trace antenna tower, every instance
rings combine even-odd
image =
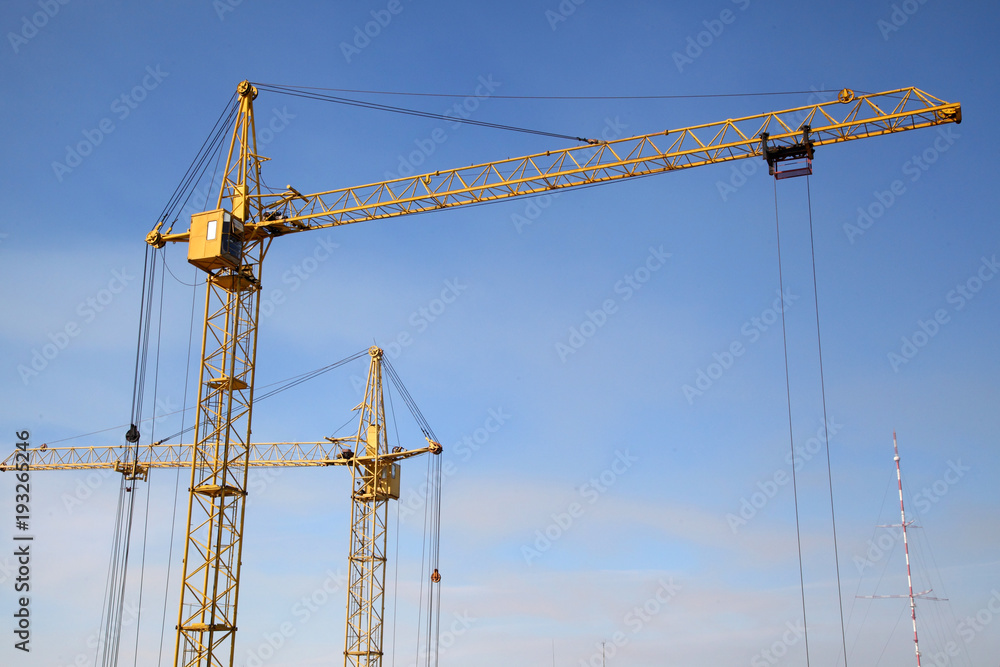
[[[907,528],[914,522],[906,520],[901,479],[900,458],[895,430],[893,433],[894,459],[896,467],[901,517],[901,524],[888,524],[879,527],[901,527],[903,539],[907,575],[908,595],[859,596],[859,597],[871,599],[908,598],[910,607],[913,632],[913,638],[917,667],[921,667],[921,655],[918,638],[916,614],[916,599],[939,600],[944,599],[928,596],[932,589],[917,593],[913,592],[913,587],[909,554]]]

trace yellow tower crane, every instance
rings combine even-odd
[[[352,477],[351,553],[349,557],[348,620],[345,652],[352,664],[373,664],[381,653],[381,636],[384,605],[384,570],[386,562],[387,506],[388,500],[398,500],[400,484],[399,461],[425,453],[440,454],[441,445],[425,435],[428,441],[425,447],[407,450],[398,445],[389,450],[383,400],[383,350],[373,346],[367,351],[370,361],[363,401],[355,409],[359,417],[356,435],[342,437],[327,437],[324,441],[304,442],[254,443],[247,450],[247,467],[310,467],[345,466],[350,468]],[[115,470],[131,481],[146,480],[152,468],[196,468],[196,446],[158,442],[145,445],[70,447],[51,447],[44,445],[28,450],[31,471],[64,470]],[[0,471],[15,470],[17,466],[13,452],[0,465]],[[196,480],[207,473],[203,470],[195,474]]]
[[[147,235],[147,243],[158,249],[169,243],[188,243],[188,261],[208,274],[196,428],[193,445],[139,448],[145,458],[132,473],[147,467],[191,462],[192,480],[175,660],[176,667],[219,667],[233,665],[247,472],[250,465],[315,465],[333,459],[321,443],[253,445],[250,438],[262,263],[272,240],[287,234],[459,206],[489,202],[754,157],[765,159],[776,179],[809,174],[815,147],[961,121],[961,105],[944,101],[913,87],[860,96],[845,88],[835,101],[610,141],[591,141],[585,145],[313,194],[303,194],[289,185],[282,194],[261,192],[261,155],[257,152],[253,104],[259,90],[247,80],[238,85],[238,110],[222,183],[215,209],[193,215],[187,232],[161,231],[162,221]],[[385,503],[394,497],[398,476],[395,460],[422,452],[440,453],[440,445],[430,440],[427,448],[394,453],[385,450],[378,355],[375,349],[353,465],[352,536],[345,667],[378,667],[381,663],[381,615],[384,580]],[[52,461],[52,468],[113,466],[113,449],[90,448],[78,453],[33,451],[35,456]]]

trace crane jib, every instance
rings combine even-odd
[[[274,237],[304,231],[525,196],[746,158],[764,158],[771,174],[780,179],[810,173],[814,147],[961,121],[961,104],[946,102],[915,88],[907,88],[859,96],[845,89],[836,100],[803,107],[580,146],[307,195],[290,186],[279,194],[250,193],[233,181],[220,194],[219,202],[228,201],[234,217],[245,225],[243,240],[259,235]],[[169,242],[194,241],[194,216],[190,232],[161,233],[159,223],[146,240],[158,248]],[[222,254],[207,256],[200,252],[190,255],[191,262],[209,272],[231,263]]]

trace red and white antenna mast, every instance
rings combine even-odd
[[[908,523],[906,519],[901,479],[900,458],[895,430],[893,433],[894,459],[896,467],[899,496],[905,558],[907,574],[908,592],[914,638],[914,643],[917,667],[921,667],[921,657],[917,630],[915,597],[913,591],[911,568],[909,556],[907,531]]]
[[[941,600],[940,598],[928,597],[932,589],[914,594],[913,587],[909,554],[907,528],[914,522],[906,520],[901,478],[900,459],[895,430],[893,434],[894,458],[896,468],[901,518],[901,524],[889,524],[881,527],[901,527],[903,539],[907,575],[908,595],[858,596],[863,598],[876,599],[908,597],[909,601],[913,631],[913,638],[917,667],[921,667],[921,656],[918,638],[915,600],[918,598],[932,600]]]

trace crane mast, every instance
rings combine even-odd
[[[112,448],[92,448],[84,454],[35,452],[52,463],[51,468],[113,467],[134,478],[143,478],[150,467],[191,464],[191,480],[175,658],[175,667],[230,667],[234,662],[247,476],[250,465],[348,465],[352,473],[350,577],[344,667],[377,667],[381,666],[387,503],[399,496],[399,460],[427,452],[439,454],[442,447],[428,437],[428,447],[410,450],[388,449],[381,381],[382,350],[372,347],[369,377],[353,451],[338,439],[333,451],[319,443],[251,444],[251,428],[262,264],[272,239],[287,234],[537,194],[754,157],[766,159],[771,174],[779,178],[810,173],[814,147],[961,121],[961,108],[913,87],[857,96],[846,88],[831,102],[569,148],[307,195],[289,185],[283,194],[261,193],[261,163],[266,159],[257,153],[253,106],[259,90],[246,80],[237,87],[238,111],[216,209],[192,215],[190,229],[175,234],[160,221],[147,236],[147,243],[158,249],[169,243],[188,243],[188,261],[208,274],[195,436],[191,449],[179,445],[149,446],[147,460],[120,465]]]
[[[345,663],[346,667],[380,666],[382,657],[382,637],[387,530],[387,502],[399,497],[399,464],[387,460],[388,448],[382,389],[381,364],[382,350],[373,347],[364,401],[362,405],[357,442],[364,445],[364,461],[351,466],[352,480],[351,543],[349,559],[349,577],[345,648]]]
[[[191,262],[208,272],[195,435],[192,458],[187,531],[184,550],[182,584],[175,647],[176,667],[230,667],[234,658],[250,444],[262,261],[272,239],[266,235],[240,234],[241,228],[259,217],[260,160],[257,155],[252,102],[258,91],[246,81],[239,85],[239,109],[217,207],[220,211],[226,197],[231,203],[230,216],[198,215],[192,219],[192,235],[202,235],[202,248],[215,242],[222,244],[220,256]],[[192,237],[189,256],[200,248]]]

